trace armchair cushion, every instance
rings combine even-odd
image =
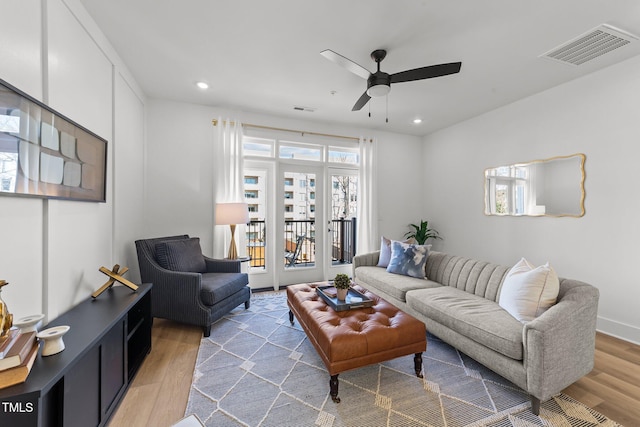
[[[187,238],[187,239],[163,241],[156,244],[156,255],[158,263],[164,268],[172,271],[206,273],[206,265],[199,241],[199,238]]]
[[[208,306],[212,306],[239,291],[247,285],[247,277],[246,273],[204,273],[202,276],[202,288],[200,292],[200,297],[203,303]]]

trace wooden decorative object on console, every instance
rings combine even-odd
[[[105,267],[100,267],[99,271],[105,274],[111,278],[101,287],[97,290],[91,295],[94,299],[96,298],[107,289],[111,287],[116,281],[119,282],[133,290],[135,292],[138,288],[138,286],[124,278],[123,275],[129,270],[128,267],[123,267],[122,271],[119,271],[120,267],[118,264],[115,264],[112,270],[109,270]]]

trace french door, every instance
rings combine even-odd
[[[244,174],[245,200],[248,204],[250,219],[246,233],[246,252],[251,258],[249,263],[250,285],[253,289],[278,288],[291,284],[320,281],[333,278],[338,273],[352,274],[352,259],[356,251],[356,239],[358,183],[357,169],[309,162],[283,159],[273,161],[253,159],[245,161]]]
[[[325,244],[326,238],[324,224],[324,172],[322,167],[302,166],[280,162],[276,190],[276,248],[283,248],[280,262],[276,259],[278,278],[278,285],[284,285],[306,282],[320,281],[325,278]]]

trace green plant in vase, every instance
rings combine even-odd
[[[414,238],[419,245],[424,245],[426,241],[430,238],[438,239],[442,239],[439,235],[438,231],[428,227],[428,221],[421,220],[420,225],[412,224],[408,225],[414,229],[404,234],[404,236],[408,238]]]
[[[337,290],[337,296],[338,300],[345,301],[351,282],[350,277],[346,274],[337,274],[334,279],[334,286]]]

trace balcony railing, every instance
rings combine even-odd
[[[315,264],[316,238],[315,220],[285,220],[284,235],[285,246],[281,258],[287,267],[310,266]],[[351,263],[356,251],[356,218],[351,219],[339,219],[331,221],[331,251],[333,264],[340,264]],[[252,220],[247,225],[247,253],[251,259],[250,264],[252,268],[265,268],[265,251],[267,247],[267,223],[263,220]],[[285,256],[287,253],[293,254],[291,264]]]
[[[356,218],[349,219],[342,219],[332,220],[331,234],[332,236],[332,261],[337,262],[342,264],[347,263],[351,263],[356,249]]]

